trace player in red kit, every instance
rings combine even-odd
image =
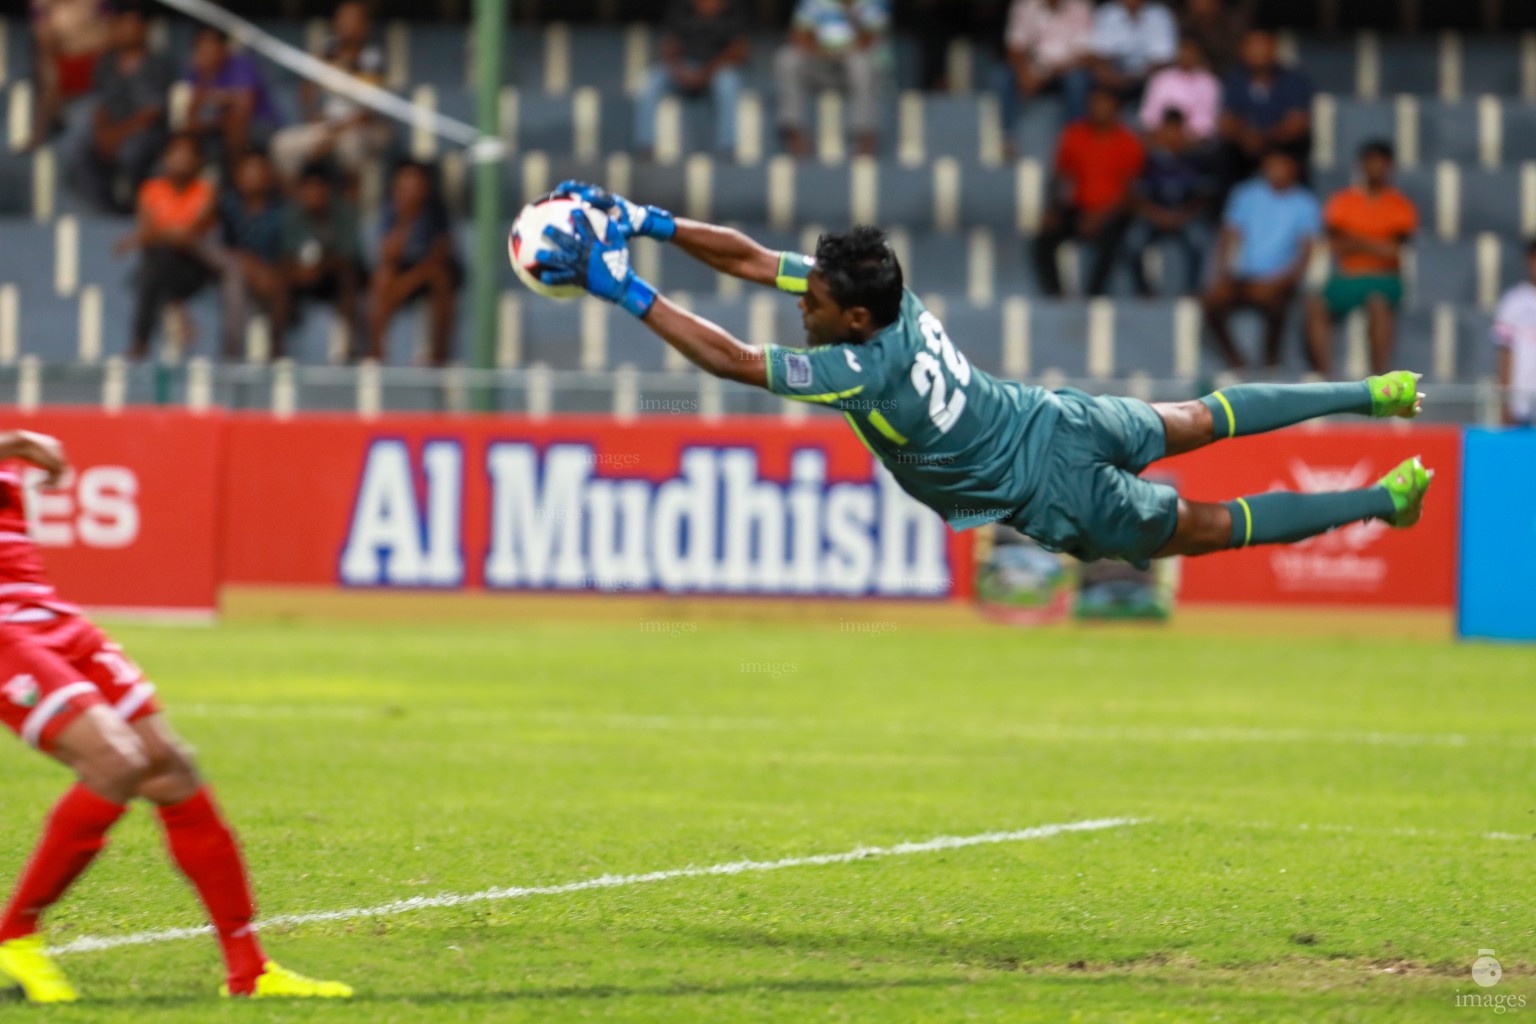
[[[0,432],[0,720],[26,742],[74,771],[77,781],[51,810],[40,839],[0,917],[0,988],[18,985],[33,1002],[70,1002],[78,997],[49,954],[39,931],[41,918],[105,847],[107,834],[136,797],[155,805],[170,855],[198,893],[222,950],[228,972],[224,994],[241,996],[346,998],[353,993],[347,985],[303,978],[265,958],[252,924],[255,910],[240,847],[182,743],[169,728],[152,686],[128,656],[74,606],[57,598],[28,529],[19,461],[42,469],[48,485],[57,483],[68,466],[61,445],[54,438],[26,431]]]

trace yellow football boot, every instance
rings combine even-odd
[[[0,983],[10,982],[20,986],[27,1000],[36,1003],[60,1003],[77,1001],[79,997],[48,952],[45,941],[40,933],[0,943]]]
[[[311,979],[283,968],[274,961],[268,961],[264,966],[263,973],[258,977],[254,991],[250,994],[250,998],[307,998],[338,999],[351,998],[354,994],[353,989],[344,983]],[[219,991],[222,996],[230,996],[228,985],[223,985]]]

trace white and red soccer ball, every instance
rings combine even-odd
[[[518,277],[533,291],[550,298],[562,300],[574,299],[585,293],[580,285],[547,285],[538,276],[547,266],[542,260],[556,248],[544,232],[551,227],[565,233],[574,234],[576,216],[585,216],[600,240],[606,240],[611,229],[609,215],[574,197],[555,197],[535,201],[524,208],[513,223],[508,242],[510,262]]]

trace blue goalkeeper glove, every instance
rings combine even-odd
[[[551,226],[545,229],[545,236],[557,250],[542,256],[540,261],[546,269],[541,271],[540,280],[551,286],[578,285],[594,296],[616,304],[638,318],[646,317],[657,299],[657,293],[653,287],[635,275],[630,266],[627,242],[618,231],[611,240],[600,240],[587,217],[578,215],[573,218],[574,235]]]
[[[576,180],[566,180],[555,189],[553,196],[558,198],[575,197],[606,213],[618,212],[615,220],[626,239],[638,236],[651,238],[663,242],[671,241],[676,232],[676,221],[672,213],[654,206],[643,206],[598,186]]]

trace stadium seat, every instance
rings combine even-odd
[[[934,216],[934,179],[932,166],[908,167],[892,162],[884,162],[879,165],[877,193],[874,197],[877,215],[874,219],[879,223],[892,226],[899,225],[914,227],[931,224]]]
[[[1457,311],[1456,369],[1458,379],[1470,381],[1493,378],[1496,372],[1496,348],[1491,339],[1492,318],[1489,313],[1463,307]]]
[[[581,312],[584,302],[556,302],[539,300],[520,303],[523,315],[522,336],[522,362],[524,366],[543,364],[555,369],[581,369]]]
[[[1522,191],[1520,171],[1518,167],[1506,167],[1491,171],[1474,168],[1461,168],[1461,233],[1466,236],[1485,231],[1506,234],[1519,229]]]
[[[1440,45],[1437,38],[1426,36],[1388,36],[1380,40],[1380,92],[1384,97],[1403,93],[1437,97],[1440,92]]]
[[[851,222],[852,216],[850,175],[847,167],[830,167],[815,163],[802,163],[795,167],[795,200],[794,217],[798,222],[824,225],[829,227],[846,225]]]
[[[929,159],[939,156],[952,156],[968,161],[976,161],[980,153],[982,132],[980,103],[975,95],[954,96],[929,94],[923,97],[924,148]]]
[[[1377,140],[1395,141],[1397,135],[1395,111],[1392,102],[1353,99],[1340,97],[1337,101],[1337,112],[1335,149],[1339,165],[1353,167],[1358,149],[1366,142]]]
[[[570,30],[570,48],[571,82],[573,88],[591,86],[608,93],[623,94],[626,86],[626,42],[623,30],[606,27],[598,28],[574,27]]]
[[[1474,303],[1477,298],[1477,265],[1474,243],[1470,241],[1444,242],[1427,233],[1422,233],[1413,246],[1414,258],[1412,262],[1414,272],[1410,281],[1409,298],[1414,306],[1430,307],[1443,302],[1458,305]]]
[[[517,103],[517,145],[519,150],[566,154],[573,152],[575,142],[570,97],[549,97],[539,93],[519,91]]]
[[[1481,130],[1478,107],[1475,101],[1448,102],[1435,99],[1425,99],[1419,104],[1420,163],[1432,167],[1437,161],[1448,160],[1465,164],[1475,164],[1481,160]]]
[[[410,30],[408,78],[412,85],[427,84],[435,86],[441,91],[450,90],[459,91],[466,90],[469,85],[471,39],[460,26],[427,23],[413,25]]]
[[[1461,40],[1461,70],[1463,95],[1470,98],[1482,94],[1490,94],[1513,98],[1521,94],[1522,84],[1520,39],[1512,34],[1506,36],[1485,34],[1463,36]]]
[[[1136,300],[1116,302],[1114,313],[1114,366],[1117,375],[1135,372],[1145,373],[1156,380],[1172,377],[1175,365],[1175,302],[1163,300],[1151,301]]]
[[[1505,164],[1536,159],[1536,105],[1508,99],[1501,104],[1502,126],[1502,156]]]
[[[728,162],[717,161],[714,166],[711,208],[713,217],[719,221],[760,223],[768,221],[768,173],[766,165],[743,166]]]
[[[1357,90],[1356,68],[1357,46],[1353,37],[1324,36],[1308,36],[1298,40],[1298,59],[1295,65],[1303,70],[1318,91],[1344,95],[1354,95]]]
[[[958,297],[944,304],[942,321],[947,333],[955,345],[975,367],[994,375],[1001,375],[1003,371],[1003,329],[1000,306],[994,305],[977,305]]]
[[[920,293],[936,292],[956,296],[966,296],[970,284],[969,243],[967,235],[931,233],[925,232],[915,238],[912,246],[911,266],[907,268],[908,286]]]
[[[1032,378],[1052,370],[1078,379],[1087,375],[1088,307],[1080,302],[1042,299],[1031,302],[1029,326],[1030,353],[1028,372]]]

